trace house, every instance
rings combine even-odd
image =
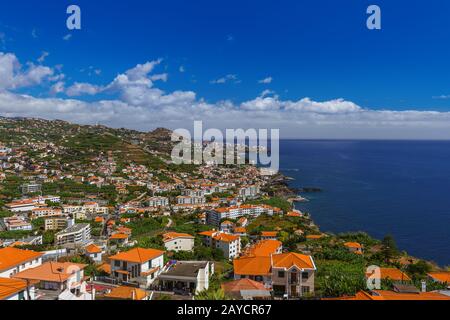
[[[242,237],[242,236],[246,236],[247,235],[247,231],[245,227],[235,227],[233,230],[233,234],[238,235]]]
[[[194,243],[195,237],[189,234],[172,232],[168,232],[163,235],[163,239],[164,245],[167,251],[192,251],[194,247]]]
[[[14,278],[29,281],[38,282],[36,296],[36,300],[90,300],[92,299],[91,295],[86,292],[86,283],[84,279],[84,270],[87,265],[67,262],[47,262],[39,266],[25,270],[14,275]]]
[[[286,295],[289,297],[301,297],[305,295],[314,293],[314,278],[316,267],[312,257],[311,256],[293,253],[276,254],[272,256],[272,286],[275,295]]]
[[[363,247],[360,243],[354,242],[348,242],[344,243],[344,245],[349,251],[356,254],[361,255],[363,254]]]
[[[35,294],[34,284],[30,283],[26,281],[18,279],[0,278],[0,300],[8,300],[12,301],[15,300],[35,300]]]
[[[316,268],[312,257],[296,253],[284,253],[280,254],[273,254],[269,256],[245,256],[239,259],[233,260],[234,268],[235,280],[248,278],[255,281],[263,283],[265,287],[273,290],[275,295],[279,296],[296,297],[300,297],[314,292],[314,279]]]
[[[135,300],[133,301],[142,300],[150,300],[149,295],[147,292],[139,288],[130,287],[124,286],[120,286],[114,288],[109,292],[102,297],[105,300]]]
[[[271,299],[272,297],[270,289],[267,289],[262,283],[254,281],[253,280],[244,278],[245,279],[241,279],[232,281],[222,284],[221,287],[224,292],[228,297],[232,297],[237,300],[256,300]]]
[[[85,247],[85,254],[88,258],[97,263],[101,263],[102,261],[102,257],[103,253],[102,249],[94,244],[91,244]]]
[[[165,290],[183,293],[196,294],[208,289],[209,287],[209,279],[214,272],[214,264],[209,262],[185,261],[179,261],[173,265],[165,272],[159,275],[159,283],[162,287]]]
[[[448,271],[446,272],[431,272],[426,275],[433,281],[443,284],[447,284],[447,285],[450,290],[450,272]]]
[[[255,256],[270,257],[271,255],[278,254],[282,253],[282,242],[277,240],[262,240],[253,245],[245,252],[245,256]]]
[[[260,237],[261,240],[276,240],[278,237],[278,232],[276,231],[262,231]]]
[[[129,235],[124,233],[117,232],[113,234],[112,234],[109,239],[110,243],[111,243],[119,245],[127,245],[129,240]]]
[[[55,236],[55,241],[56,245],[80,245],[84,246],[91,243],[91,229],[90,224],[86,223],[79,223],[81,224],[76,224],[62,231],[58,232]]]
[[[231,233],[234,227],[234,223],[230,221],[226,220],[227,221],[223,221],[220,225],[220,231],[226,233]]]
[[[395,282],[410,282],[411,278],[406,274],[400,270],[395,268],[379,268],[379,275],[381,280],[389,280]],[[366,277],[376,278],[378,275],[376,271],[375,270],[372,274],[366,273]]]
[[[246,217],[242,217],[237,220],[237,225],[241,226],[242,227],[246,227],[249,223],[248,219]]]
[[[128,251],[119,253],[113,256],[109,257],[111,266],[111,277],[120,283],[128,282],[137,283],[143,287],[147,287],[153,283],[156,278],[162,271],[164,264],[164,251],[153,249],[136,248]]]
[[[27,269],[36,267],[42,264],[42,257],[43,253],[33,251],[29,250],[23,250],[12,247],[9,247],[0,249],[0,278],[9,278],[18,273]]]
[[[199,235],[203,236],[205,245],[208,246],[219,249],[224,253],[224,257],[228,259],[232,259],[240,255],[241,249],[241,243],[239,235],[233,235],[213,230],[211,231],[207,231],[199,233]]]

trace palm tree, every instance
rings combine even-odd
[[[223,289],[219,288],[221,289],[210,290],[206,290],[201,292],[197,295],[196,294],[195,300],[230,300],[225,293]]]

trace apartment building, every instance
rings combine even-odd
[[[45,218],[48,217],[57,216],[61,216],[62,214],[62,210],[58,208],[40,207],[42,208],[36,208],[31,211],[31,219]]]
[[[271,215],[283,213],[281,209],[267,205],[243,205],[241,206],[236,206],[223,208],[219,208],[207,212],[207,222],[212,225],[219,225],[223,219],[232,219],[234,220],[244,216],[250,216],[255,218],[263,214]]]
[[[189,205],[203,204],[206,203],[206,199],[205,197],[191,196],[178,196],[177,199],[177,203],[180,205],[188,204]]]
[[[68,216],[54,216],[52,217],[46,218],[44,223],[44,227],[46,231],[57,231],[66,229],[71,227],[75,225],[75,220],[72,218]]]
[[[7,231],[30,231],[32,230],[32,226],[31,224],[25,217],[21,216],[11,216],[13,217],[9,217],[3,218],[3,224],[5,227]]]
[[[55,235],[55,241],[56,245],[88,245],[91,240],[91,229],[90,224],[84,223],[76,224],[60,232]]]
[[[169,199],[166,197],[152,197],[147,200],[149,208],[150,207],[165,207],[169,205]]]

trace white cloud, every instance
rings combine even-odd
[[[72,38],[72,34],[68,34],[64,36],[63,39],[64,41],[68,41]]]
[[[23,69],[18,60],[14,54],[0,52],[0,89],[15,89],[37,85],[41,84],[46,79],[54,74],[54,72],[51,68],[44,66],[37,66],[32,63],[27,63],[28,69]]]
[[[228,82],[238,83],[242,82],[238,79],[237,75],[233,74],[229,74],[225,76],[214,80],[210,81],[211,84],[224,84]]]
[[[182,73],[184,73],[186,71],[184,66],[180,66],[179,68],[179,72]]]
[[[263,84],[268,84],[272,83],[273,79],[272,77],[266,77],[266,78],[259,80],[258,83]]]
[[[51,86],[50,91],[51,94],[54,95],[59,93],[63,93],[65,90],[65,83],[62,81],[58,81],[58,82]]]
[[[49,55],[49,52],[43,51],[41,55],[37,60],[38,62],[42,64]]]
[[[102,87],[94,85],[87,83],[80,83],[76,82],[71,86],[67,88],[66,93],[67,95],[71,97],[85,95],[95,95],[101,92],[103,89]]]
[[[64,92],[73,97],[80,95],[95,95],[99,93],[117,93],[118,98],[104,100],[92,98],[89,102],[71,98],[40,98],[29,95],[10,92],[19,86],[39,84],[52,73],[51,68],[29,64],[24,71],[13,54],[0,54],[0,114],[4,116],[18,116],[39,117],[51,119],[64,119],[75,123],[92,124],[97,122],[115,127],[125,127],[143,130],[150,130],[156,127],[164,126],[172,129],[183,128],[191,129],[194,120],[204,120],[205,127],[213,127],[221,129],[232,128],[279,128],[282,137],[303,138],[443,138],[450,139],[450,112],[424,111],[411,110],[407,111],[381,110],[371,110],[344,99],[337,99],[326,101],[317,101],[307,98],[296,100],[283,100],[269,91],[264,91],[259,97],[237,104],[228,100],[211,103],[197,97],[196,93],[191,91],[181,91],[165,92],[155,86],[156,81],[168,78],[153,73],[162,60],[151,61],[137,66],[119,75],[107,85],[96,85],[88,83],[75,83],[65,89],[65,83],[60,80],[50,87],[51,94],[60,94]]]

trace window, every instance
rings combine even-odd
[[[120,261],[116,260],[115,259],[114,264],[116,267],[120,267]]]
[[[25,293],[26,292],[22,291],[18,293],[18,300],[25,300]]]
[[[285,276],[285,272],[283,271],[278,271],[278,277],[280,278],[284,278]]]
[[[302,287],[302,292],[303,294],[307,294],[310,293],[310,287],[306,286],[307,287]]]
[[[308,280],[309,279],[309,275],[308,272],[303,272],[302,275],[302,280]]]

